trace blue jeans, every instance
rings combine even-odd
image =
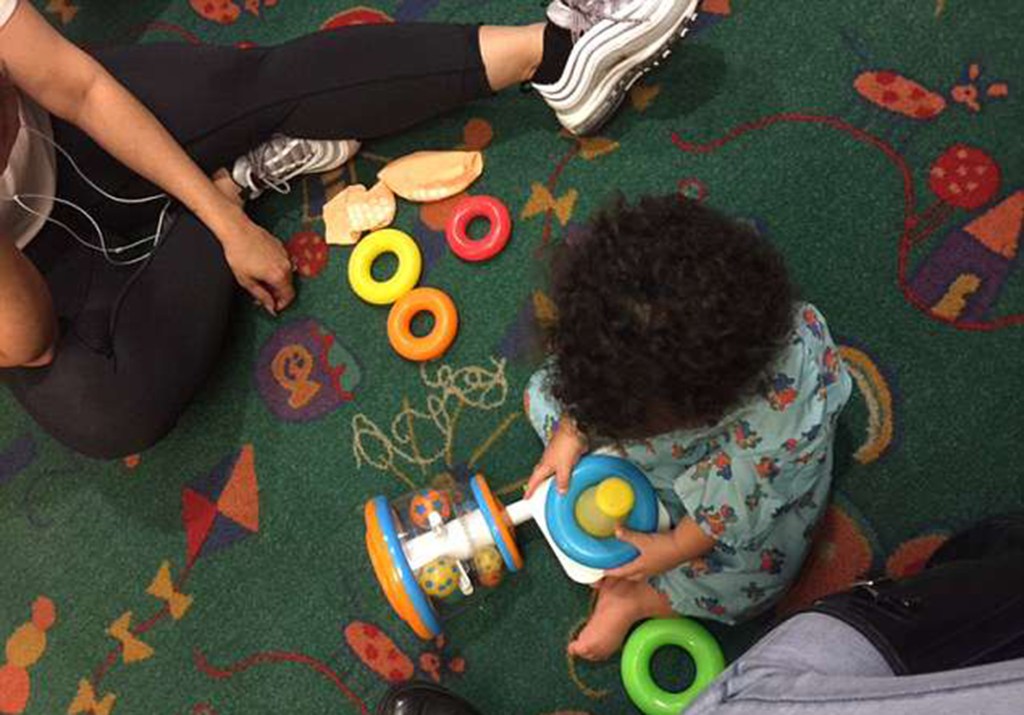
[[[772,631],[733,664],[685,711],[687,715],[938,715],[977,713],[988,715],[1020,715],[1024,710],[1024,659],[931,674],[896,677],[880,653],[858,630],[826,614],[808,613],[794,617]]]

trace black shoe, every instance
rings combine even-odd
[[[376,715],[481,715],[468,702],[441,686],[425,682],[415,682],[393,687],[379,704],[376,711]]]
[[[898,676],[951,670],[1024,657],[1024,551],[1010,550],[983,558],[960,558],[931,566],[918,575],[900,581],[882,580],[857,585],[845,592],[826,597],[813,605],[809,610],[833,616],[854,627],[873,643]]]
[[[937,550],[928,561],[927,569],[949,562],[966,559],[979,559],[1014,551],[1024,552],[1024,511],[989,518],[969,528],[954,535]]]

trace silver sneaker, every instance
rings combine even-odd
[[[551,22],[573,33],[574,45],[562,75],[556,82],[546,85],[532,84],[534,88],[552,108],[565,129],[577,135],[586,135],[599,129],[614,113],[633,84],[670,54],[672,44],[686,33],[696,17],[700,0],[556,0],[548,6],[547,15]]]
[[[233,180],[248,193],[248,198],[255,198],[268,189],[284,194],[290,191],[289,181],[301,175],[327,172],[340,167],[360,150],[360,142],[353,140],[313,140],[293,138],[283,135],[275,135],[270,139],[236,160],[231,173]]]

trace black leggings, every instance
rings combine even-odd
[[[61,328],[55,361],[48,367],[2,371],[13,393],[44,430],[75,451],[98,458],[118,458],[148,448],[168,432],[216,362],[225,334],[235,283],[216,239],[194,215],[174,208],[170,213],[157,249],[143,265],[116,268],[50,223],[24,250],[44,276],[53,295]],[[392,134],[467,102],[491,95],[481,57],[476,26],[410,24],[344,28],[307,36],[277,47],[250,49],[172,44],[130,46],[97,53],[97,59],[150,109],[207,174],[232,164],[234,159],[277,133],[312,139],[370,139]],[[160,203],[124,206],[100,197],[83,183],[61,156],[58,162],[58,195],[88,210],[115,244],[154,232]],[[149,196],[160,191],[109,156],[77,128],[54,119],[54,138],[94,182],[117,196]],[[79,219],[59,205],[52,215],[89,234]]]

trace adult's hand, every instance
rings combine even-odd
[[[238,281],[270,312],[275,314],[293,301],[290,262],[282,245],[250,220],[232,198],[219,189],[152,114],[94,59],[57,33],[29,2],[21,2],[4,28],[0,29],[0,64],[17,87],[51,113],[79,127],[117,160],[177,199],[209,227],[223,245],[227,260]]]
[[[276,315],[289,306],[295,297],[292,279],[293,268],[288,254],[281,242],[249,218],[239,208],[237,217],[216,229],[217,236],[223,247],[226,259],[237,281],[269,314]]]

